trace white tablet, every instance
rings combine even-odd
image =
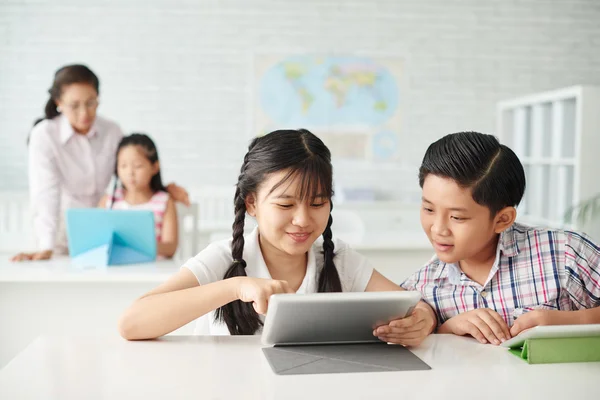
[[[417,291],[394,291],[392,292],[356,292],[300,294],[277,294],[270,297],[261,341],[267,345],[329,344],[336,343],[359,343],[380,341],[372,334],[373,328],[386,324],[392,320],[402,318],[410,314],[422,296]]]
[[[522,332],[518,335],[502,343],[501,346],[510,348],[522,346],[527,339],[548,338],[587,337],[600,336],[600,324],[589,324],[585,325],[561,325],[537,326]]]

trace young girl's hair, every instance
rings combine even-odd
[[[50,97],[46,104],[44,112],[44,118],[37,119],[34,124],[34,126],[45,119],[51,119],[61,114],[60,113],[57,108],[57,101],[60,97],[64,86],[76,83],[85,83],[91,85],[99,95],[99,82],[98,78],[87,66],[78,64],[62,66],[61,68],[56,71],[52,87],[48,90]]]
[[[143,150],[148,160],[153,164],[159,161],[157,148],[151,138],[145,134],[139,133],[132,133],[131,135],[123,137],[120,142],[117,149],[116,154],[114,177],[114,183],[109,208],[112,208],[119,179],[118,176],[118,155],[122,149],[128,146],[137,146]],[[157,173],[151,178],[150,187],[153,193],[160,191],[166,191],[161,179],[160,168]]]
[[[333,195],[331,155],[329,150],[319,138],[307,130],[278,130],[253,140],[245,156],[236,187],[234,199],[235,218],[232,228],[232,254],[233,262],[225,274],[224,279],[239,276],[247,276],[245,271],[246,263],[243,258],[244,240],[244,225],[246,210],[246,199],[248,195],[257,193],[259,187],[269,174],[284,170],[289,170],[282,180],[270,189],[270,193],[285,183],[296,178],[300,179],[298,198],[302,201],[323,196],[329,199],[332,208],[331,199]],[[254,334],[263,323],[251,304],[236,300],[219,308],[216,313],[216,320],[225,322],[232,335],[245,335]],[[318,280],[318,292],[342,292],[339,275],[334,263],[334,248],[331,227],[333,221],[330,213],[327,226],[323,234],[323,247],[324,265]]]

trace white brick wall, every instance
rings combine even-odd
[[[85,0],[1,0],[0,11],[0,190],[26,189],[26,137],[34,119],[41,115],[54,71],[65,63],[86,62],[101,78],[101,114],[118,121],[125,131],[147,131],[158,143],[165,177],[190,187],[207,184],[234,183],[250,132],[252,105],[250,71],[253,54],[294,52],[381,55],[404,58],[408,77],[406,121],[403,141],[407,162],[414,167],[404,173],[393,169],[377,172],[377,185],[382,188],[407,187],[416,188],[416,169],[428,143],[449,132],[471,129],[493,133],[496,101],[521,94],[581,83],[600,84],[600,1],[596,0],[496,0],[361,0],[279,0]],[[336,170],[336,181],[341,184],[371,182],[375,171]]]

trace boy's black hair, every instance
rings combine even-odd
[[[526,181],[524,170],[520,161],[514,152],[508,147],[501,144],[495,136],[476,132],[460,132],[447,135],[430,145],[426,152],[419,170],[419,183],[422,189],[426,177],[430,174],[454,180],[459,186],[471,189],[473,198],[477,203],[486,207],[490,210],[492,218],[499,211],[508,206],[517,206],[521,201],[525,191]]]

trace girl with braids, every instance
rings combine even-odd
[[[109,185],[114,167],[116,150],[123,133],[116,123],[97,115],[99,101],[100,85],[98,77],[85,65],[65,65],[56,71],[45,108],[44,117],[36,121],[28,140],[29,166],[28,164],[30,204],[33,216],[33,227],[38,249],[33,252],[23,252],[12,257],[11,261],[39,260],[51,258],[53,254],[67,252],[67,237],[62,217],[66,209],[80,207],[95,207]],[[167,187],[170,195],[177,201],[189,204],[188,195],[184,189],[170,183]]]
[[[111,194],[103,196],[98,205],[100,208],[150,210],[154,212],[155,230],[157,241],[157,255],[165,257],[172,257],[176,251],[178,243],[177,214],[174,202],[169,196],[162,182],[157,148],[151,138],[144,134],[135,133],[123,138],[118,146],[116,154],[115,179]]]
[[[128,340],[157,338],[199,318],[199,333],[214,334],[250,335],[260,333],[270,296],[277,293],[302,293],[356,291],[391,291],[403,290],[371,267],[365,258],[332,236],[332,168],[329,151],[322,141],[307,130],[279,130],[253,140],[245,157],[236,186],[234,201],[235,214],[231,239],[214,243],[185,263],[183,268],[165,283],[138,299],[124,314],[119,323],[120,334]],[[435,314],[429,306],[421,301],[411,316],[378,328],[374,334],[382,340],[407,345],[418,345],[436,326]],[[247,214],[256,219],[257,227],[244,237],[244,222]]]

